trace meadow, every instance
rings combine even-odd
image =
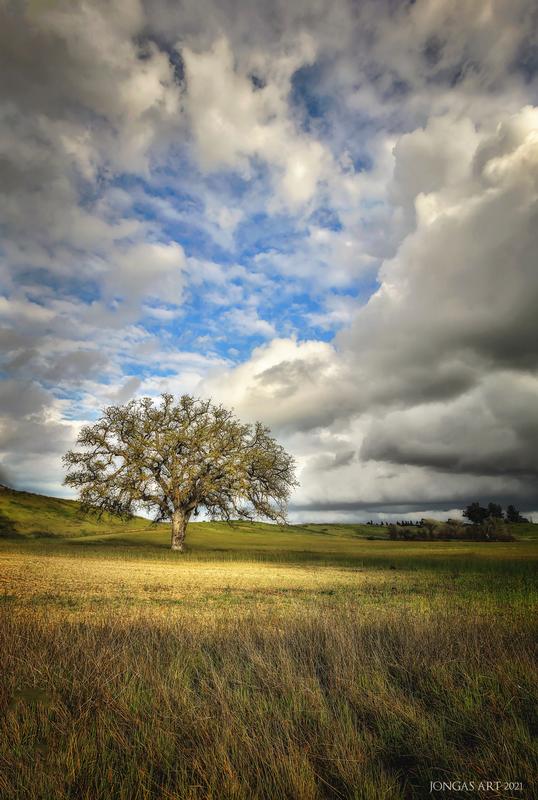
[[[261,800],[339,798],[367,800],[435,797],[536,797],[538,706],[537,700],[536,625],[538,526],[522,526],[515,542],[392,542],[382,530],[360,525],[312,525],[283,528],[260,524],[195,523],[189,526],[187,554],[168,551],[168,529],[139,520],[123,523],[80,520],[75,503],[13,493],[0,496],[0,674],[0,797],[5,798],[125,798],[149,798]],[[498,787],[478,792],[430,792],[430,781],[499,781]]]

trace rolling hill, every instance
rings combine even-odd
[[[75,501],[45,496],[28,492],[15,490],[0,485],[0,538],[18,539],[23,538],[70,538],[100,534],[121,533],[145,529],[150,524],[148,520],[140,517],[124,522],[106,514],[100,521],[95,517],[81,514],[79,503]]]
[[[108,514],[99,519],[92,515],[82,515],[78,501],[50,497],[0,486],[0,540],[34,541],[38,540],[69,544],[139,547],[165,547],[169,546],[170,530],[167,524],[152,524],[147,518],[137,517],[124,522]],[[221,551],[251,549],[259,550],[274,549],[306,551],[330,551],[354,539],[376,538],[385,539],[384,531],[362,524],[320,524],[280,526],[262,522],[237,522],[231,527],[223,522],[190,522],[189,527],[189,543],[197,550]]]
[[[135,517],[125,522],[108,514],[99,519],[92,515],[82,515],[78,501],[45,496],[0,486],[0,540],[26,542],[38,540],[77,545],[101,545],[123,547],[163,548],[169,546],[170,530],[167,524],[152,524],[147,518]],[[188,534],[188,545],[197,551],[229,552],[254,551],[261,552],[274,551],[319,554],[347,553],[351,545],[354,551],[359,540],[366,544],[368,539],[375,548],[387,545],[387,530],[362,524],[329,523],[293,525],[282,527],[262,522],[237,522],[231,527],[223,522],[190,522]],[[538,539],[538,524],[523,524],[510,527],[518,541]],[[403,548],[410,553],[425,543],[403,543]]]

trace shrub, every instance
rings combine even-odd
[[[396,540],[400,538],[400,532],[395,524],[390,524],[388,527],[388,533],[391,540]]]
[[[514,539],[513,535],[509,532],[503,520],[496,517],[488,517],[481,525],[477,526],[480,540],[501,541],[513,541]]]

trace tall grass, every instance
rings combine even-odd
[[[191,552],[178,558],[160,541],[60,543],[56,540],[10,541],[0,545],[0,798],[8,800],[161,800],[316,800],[339,798],[402,800],[430,797],[430,780],[522,781],[524,792],[481,793],[479,797],[528,798],[535,796],[537,712],[536,545],[532,542],[493,543],[387,542],[314,535],[310,540],[317,552],[302,552],[309,533],[283,534],[261,551],[262,535],[245,530],[230,543],[219,530],[196,529]]]
[[[1,704],[0,794],[4,798],[87,798],[172,798],[229,800],[343,798],[369,800],[428,797],[431,779],[515,780],[524,782],[530,798],[537,765],[531,737],[536,731],[536,640],[531,621],[469,617],[450,610],[424,614],[398,611],[358,614],[356,606],[343,604],[331,609],[309,608],[217,617],[140,615],[128,617],[104,615],[87,622],[47,613],[46,609],[11,614],[4,608],[0,618]]]

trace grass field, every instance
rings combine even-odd
[[[0,497],[4,533],[0,540],[0,790],[1,798],[166,798],[263,799],[475,797],[531,798],[536,796],[538,707],[536,650],[537,544],[534,526],[522,526],[520,540],[506,543],[391,542],[367,526],[300,526],[280,530],[272,526],[198,523],[189,527],[187,555],[169,552],[167,530],[138,519],[123,526],[79,520],[75,504],[31,495]],[[430,793],[430,781],[501,781],[500,787],[489,791]]]

